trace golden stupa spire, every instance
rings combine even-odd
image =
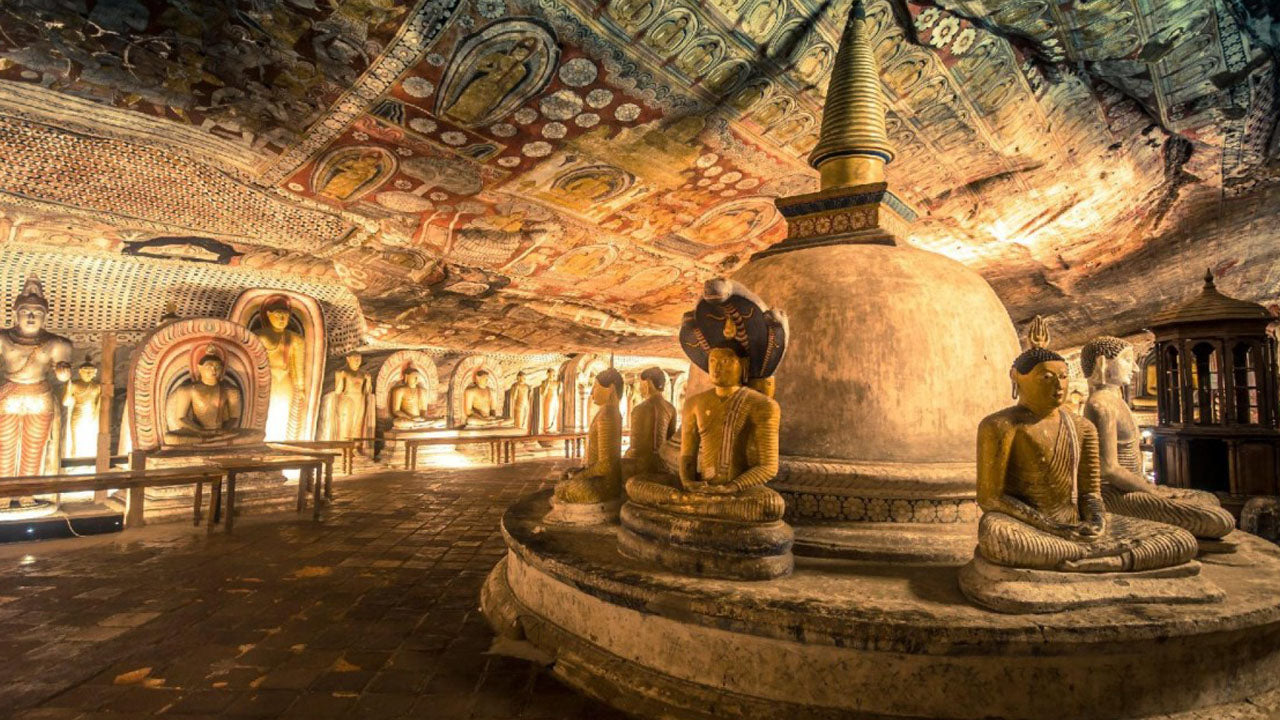
[[[829,81],[819,140],[810,156],[810,164],[821,172],[821,190],[885,182],[885,165],[893,159],[894,151],[888,140],[885,123],[885,107],[878,66],[867,25],[864,0],[853,0]]]

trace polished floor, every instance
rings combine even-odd
[[[151,717],[200,718],[547,718],[620,718],[615,711],[573,693],[531,662],[486,653],[493,637],[477,607],[478,592],[487,572],[505,551],[498,524],[503,508],[520,495],[545,486],[566,465],[564,460],[536,460],[513,466],[409,472],[373,472],[338,484],[335,503],[319,525],[294,514],[243,515],[232,536],[179,524],[152,526],[123,534],[0,547],[0,718],[60,720]]]

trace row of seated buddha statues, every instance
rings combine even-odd
[[[1085,346],[1083,368],[1094,387],[1083,417],[1064,409],[1069,373],[1064,357],[1048,349],[1048,331],[1039,317],[1031,324],[1030,347],[1015,360],[1010,371],[1017,403],[982,420],[977,435],[977,499],[982,510],[975,559],[960,571],[960,588],[977,604],[1003,612],[1046,612],[1091,605],[1130,602],[1213,602],[1223,598],[1221,591],[1199,576],[1198,537],[1208,541],[1208,550],[1228,549],[1220,541],[1235,525],[1212,495],[1159,488],[1142,479],[1135,424],[1118,389],[1132,371],[1132,350],[1114,338],[1100,338]]]
[[[784,314],[771,309],[746,288],[726,280],[708,281],[703,297],[682,322],[680,344],[691,361],[709,375],[712,388],[686,398],[682,406],[679,464],[667,469],[659,449],[672,437],[676,410],[661,395],[666,381],[660,368],[642,372],[644,400],[631,411],[632,448],[624,458],[621,453],[621,420],[617,402],[622,390],[622,376],[611,368],[596,375],[591,399],[599,408],[589,430],[586,467],[567,473],[554,490],[546,521],[550,524],[591,524],[619,522],[618,547],[621,554],[685,574],[747,580],[770,579],[788,574],[793,566],[791,528],[781,520],[785,507],[781,496],[765,485],[777,475],[780,408],[772,398],[772,377],[785,352],[788,331]]]

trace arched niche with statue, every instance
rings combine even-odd
[[[211,448],[228,447],[261,441],[266,423],[270,396],[271,372],[267,351],[256,335],[243,325],[214,317],[171,321],[144,337],[131,362],[127,391],[127,409],[131,426],[133,449],[146,452],[181,447]],[[227,409],[220,417],[207,417],[191,407],[190,399],[196,392],[219,399]]]
[[[324,314],[316,298],[294,291],[270,288],[251,288],[240,293],[228,315],[229,321],[247,328],[259,338],[267,352],[271,368],[272,382],[266,433],[266,440],[313,440],[315,436],[322,395],[327,348]],[[280,328],[272,324],[268,310],[287,310],[287,320]]]
[[[434,360],[428,353],[417,350],[400,350],[388,356],[378,371],[375,381],[375,395],[379,424],[405,429],[427,428],[440,415],[432,410],[438,399],[438,371]],[[395,401],[402,398],[401,413],[397,415]],[[406,376],[415,373],[419,378],[415,381],[408,380]]]
[[[503,377],[502,368],[494,359],[478,355],[463,357],[454,368],[449,385],[449,427],[464,428],[492,427],[508,424],[504,419],[504,394],[499,386]],[[487,400],[488,412],[483,411]]]

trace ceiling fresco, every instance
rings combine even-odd
[[[343,283],[361,299],[375,340],[504,350],[625,348],[633,352],[674,353],[671,335],[705,279],[730,272],[786,232],[772,199],[817,188],[805,157],[816,142],[825,84],[849,0],[571,0],[212,0],[196,3],[150,0],[0,0],[0,241],[63,245],[270,269]],[[1280,300],[1269,269],[1278,210],[1276,12],[1259,0],[1090,0],[1063,4],[1037,0],[889,0],[869,4],[897,155],[889,180],[919,214],[909,241],[968,263],[989,278],[1019,322],[1038,312],[1049,315],[1064,343],[1096,331],[1135,331],[1162,303],[1194,293],[1205,265],[1217,267],[1223,287],[1262,301]]]

